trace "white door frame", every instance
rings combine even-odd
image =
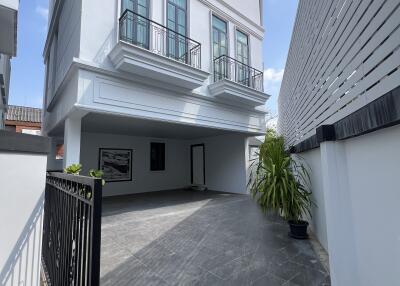
[[[193,149],[197,147],[202,147],[203,151],[203,185],[207,184],[206,183],[205,166],[205,144],[193,144],[195,145],[191,145],[191,180],[191,184],[193,184],[194,176],[193,159]]]

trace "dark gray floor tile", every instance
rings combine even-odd
[[[327,275],[327,274],[320,271],[316,269],[306,267],[302,267],[302,269],[296,276],[289,280],[292,282],[296,285],[305,286],[321,286],[325,283]]]
[[[250,285],[259,286],[280,286],[284,284],[285,282],[286,281],[282,279],[273,275],[274,274],[266,274],[255,281]]]
[[[178,190],[104,199],[103,208],[101,272],[102,285],[268,285],[282,285],[284,281],[290,285],[315,285],[327,282],[325,273],[321,269],[315,254],[309,242],[293,240],[287,236],[288,226],[280,217],[269,214],[265,217],[258,205],[247,196],[214,192],[195,192]]]

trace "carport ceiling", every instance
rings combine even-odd
[[[123,135],[152,137],[163,138],[190,139],[194,139],[198,138],[216,136],[228,133],[233,133],[225,130],[199,127],[190,125],[156,121],[112,115],[90,113],[83,118],[82,125],[82,132],[105,133]]]

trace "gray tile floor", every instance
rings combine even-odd
[[[307,286],[318,285],[329,285],[329,277],[314,252],[309,241],[301,241],[292,239],[287,236],[288,226],[276,217],[263,215],[259,208],[249,196],[209,192],[198,192],[182,190],[151,193],[104,199],[103,206],[101,265],[101,285],[269,285],[303,285]]]

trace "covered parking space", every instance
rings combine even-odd
[[[80,153],[80,161],[83,166],[83,174],[87,174],[90,169],[103,169],[107,172],[114,168],[111,172],[129,172],[128,176],[122,176],[119,180],[118,175],[113,179],[108,180],[103,192],[104,196],[110,196],[186,188],[193,185],[201,189],[205,188],[218,191],[246,194],[247,171],[249,162],[248,157],[248,138],[253,134],[233,132],[226,130],[201,127],[192,125],[149,120],[105,114],[90,113],[82,118]],[[121,150],[131,157],[128,166],[119,167],[118,158],[103,152],[119,152],[114,150]],[[112,157],[104,159],[107,155]]]

